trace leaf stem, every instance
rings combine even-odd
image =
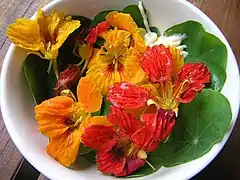
[[[53,65],[53,69],[57,79],[58,81],[58,68],[57,59],[56,58],[52,60],[51,60]]]
[[[78,64],[75,65],[78,66],[82,65],[85,60],[86,59],[82,59]]]
[[[146,162],[155,172],[156,170],[156,169],[150,162],[146,160]]]

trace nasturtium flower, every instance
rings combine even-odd
[[[76,29],[80,27],[80,21],[76,20],[72,20],[70,16],[65,17],[63,13],[53,12],[49,15],[45,15],[43,11],[39,10],[35,20],[31,20],[26,18],[20,18],[16,20],[13,24],[9,25],[7,32],[8,37],[15,45],[28,50],[37,54],[46,59],[55,59],[58,55],[58,51],[59,49],[70,34]]]
[[[103,94],[107,94],[109,87],[116,83],[116,82],[120,82],[124,81],[138,83],[144,80],[146,76],[139,63],[140,54],[135,48],[131,46],[131,34],[127,31],[115,28],[105,32],[100,35],[105,41],[104,46],[99,50],[95,50],[95,54],[91,60],[88,67],[87,76],[88,78],[93,80],[100,89]]]
[[[50,141],[46,149],[47,153],[62,164],[66,166],[70,166],[75,160],[78,153],[81,141],[81,137],[84,131],[85,127],[90,125],[97,124],[110,125],[109,121],[104,117],[96,116],[92,118],[91,113],[96,112],[100,110],[102,101],[102,97],[100,92],[92,81],[85,77],[80,79],[77,89],[77,94],[78,102],[75,102],[72,97],[66,96],[57,96],[43,102],[35,107],[36,119],[39,125],[39,131],[45,135],[49,137]]]
[[[136,23],[134,21],[130,14],[124,13],[120,13],[117,11],[113,11],[108,14],[106,18],[108,22],[109,22],[111,26],[116,27],[121,30],[125,30],[131,33],[131,37],[132,37],[133,41],[132,43],[134,48],[136,49],[141,53],[143,53],[144,52],[146,48],[144,40],[141,36],[139,32],[139,30]]]
[[[116,176],[125,176],[130,174],[144,165],[146,161],[147,157],[147,153],[152,151],[157,148],[160,142],[167,138],[170,134],[175,124],[175,113],[172,111],[168,111],[160,109],[156,113],[143,114],[139,120],[135,118],[124,110],[115,106],[111,106],[109,115],[107,117],[110,122],[113,126],[99,125],[92,125],[86,128],[82,136],[82,140],[85,146],[90,147],[97,150],[97,156],[96,160],[99,170],[105,174],[112,174]]]
[[[205,86],[205,84],[210,83],[211,75],[206,65],[202,63],[191,63],[184,65],[182,55],[180,55],[180,51],[174,48],[169,50],[162,45],[158,46],[154,46],[146,50],[145,54],[141,57],[140,62],[143,69],[148,75],[149,83],[139,86],[130,84],[126,82],[119,83],[110,88],[108,98],[109,101],[114,105],[121,108],[143,108],[148,106],[152,104],[156,105],[156,107],[167,110],[177,110],[180,103],[188,103],[192,101],[195,97],[198,91],[200,93]]]

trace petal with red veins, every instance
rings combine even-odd
[[[148,75],[151,82],[155,83],[160,82],[164,82],[170,79],[171,78],[172,68],[173,63],[172,56],[168,48],[167,48],[163,45],[158,45],[160,46],[155,46],[147,48],[147,49],[140,59],[140,62],[141,66],[143,69]]]
[[[99,23],[96,27],[91,30],[91,31],[85,39],[85,41],[90,42],[88,43],[94,44],[96,42],[99,35],[107,30],[110,26],[109,22],[108,21],[104,21],[100,23]]]
[[[185,87],[183,92],[180,92],[182,93],[176,96],[177,100],[183,103],[188,103],[192,101],[195,97],[197,92],[201,92],[203,88],[204,88],[206,83],[210,83],[211,77],[210,71],[208,70],[207,66],[203,63],[192,63],[184,65],[184,66],[178,74],[178,79],[177,83],[180,87],[183,83]]]
[[[96,162],[98,166],[98,170],[105,174],[111,174],[116,175],[122,173],[126,164],[126,159],[123,155],[120,149],[119,149],[114,150],[113,148],[113,150],[101,152],[98,152],[97,155]]]
[[[147,89],[125,82],[115,84],[113,87],[110,88],[108,97],[107,99],[115,106],[122,108],[138,108],[143,107],[147,105],[147,100],[150,99],[150,95]]]
[[[112,126],[98,125],[94,125],[85,129],[85,130],[81,138],[82,138],[82,141],[85,146],[92,148],[99,151],[103,151],[110,150],[117,142],[117,137],[115,128]]]
[[[120,108],[113,106],[110,107],[110,112],[108,116],[107,116],[109,120],[112,124],[117,125],[120,129],[121,133],[123,133],[123,135],[131,136],[134,133],[139,129],[141,128],[141,124],[142,124],[140,120],[135,119],[131,114],[124,111],[125,110]]]
[[[126,164],[123,171],[121,173],[115,174],[115,175],[120,177],[129,175],[135,171],[143,166],[144,166],[145,162],[146,161],[138,157],[128,157],[126,161]]]

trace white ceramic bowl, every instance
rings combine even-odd
[[[48,143],[48,139],[38,132],[37,124],[35,120],[33,108],[34,104],[32,99],[31,94],[23,80],[21,69],[26,53],[25,51],[16,47],[12,44],[9,49],[4,61],[1,78],[1,104],[3,117],[7,128],[11,137],[18,148],[27,160],[37,169],[51,179],[58,180],[64,179],[71,180],[96,179],[100,180],[113,179],[113,177],[105,176],[98,172],[94,166],[87,168],[80,166],[75,168],[80,170],[72,170],[64,167],[49,156],[45,151],[45,147]],[[206,30],[216,35],[226,44],[228,52],[227,79],[222,92],[228,99],[231,105],[233,115],[231,131],[227,134],[222,142],[214,146],[211,151],[202,157],[189,163],[170,168],[162,168],[157,172],[144,178],[146,179],[159,179],[163,180],[182,179],[189,179],[200,171],[212,161],[222,148],[226,142],[234,125],[237,118],[240,97],[239,84],[239,74],[237,64],[233,53],[228,43],[222,33],[210,19],[198,9],[185,0],[145,0],[144,4],[149,12],[151,24],[159,28],[161,32],[173,25],[188,20],[195,20],[203,24]],[[127,5],[137,3],[136,0],[57,0],[52,2],[43,8],[46,12],[53,10],[61,11],[71,15],[82,15],[91,18],[102,10],[115,9],[121,9]]]

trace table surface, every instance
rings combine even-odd
[[[239,31],[240,25],[240,0],[188,0],[193,3],[209,16],[217,25],[220,28],[230,44],[234,52],[239,65],[240,63],[240,35]],[[12,141],[4,125],[1,114],[0,116],[0,175],[2,180],[19,179],[26,179],[30,180],[35,179],[43,180],[47,178],[37,172],[22,156]],[[192,179],[239,179],[240,173],[240,115],[235,127],[229,140],[221,152],[211,164],[195,177]],[[13,22],[15,18],[24,17],[31,17],[37,8],[41,7],[52,0],[1,0],[0,3],[0,69],[2,65],[4,57],[9,47],[10,43],[5,34],[7,25]]]

